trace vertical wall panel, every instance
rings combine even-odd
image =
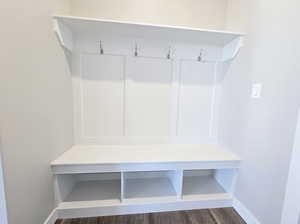
[[[194,61],[181,61],[180,87],[179,104],[178,136],[196,136],[204,138],[210,138],[210,131],[212,120],[212,112],[213,97],[215,74],[215,63],[202,63]]]
[[[126,74],[127,78],[126,91],[126,135],[131,136],[169,136],[170,134],[171,92],[172,82],[172,61],[170,60],[154,58],[128,57],[126,65]]]
[[[81,101],[82,133],[83,137],[115,136],[122,136],[124,131],[123,125],[124,111],[124,57],[120,56],[98,55],[90,55],[82,55],[82,80],[81,84],[82,92]]]

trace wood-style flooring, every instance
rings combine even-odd
[[[111,216],[101,217],[87,218],[75,219],[57,220],[56,224],[246,224],[240,216],[236,212],[233,208],[223,208],[219,209],[206,209],[202,210],[180,211],[171,212],[155,213],[143,214],[131,215]]]

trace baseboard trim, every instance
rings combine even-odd
[[[238,200],[235,198],[233,201],[233,206],[234,208],[244,220],[247,224],[261,224],[251,212]]]
[[[55,224],[55,223],[58,218],[58,214],[57,209],[54,209],[50,214],[43,224]]]

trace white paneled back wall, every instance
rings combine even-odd
[[[214,46],[205,46],[185,45],[178,43],[166,43],[159,41],[148,41],[140,39],[135,40],[123,38],[119,39],[101,36],[101,43],[104,54],[100,54],[100,47],[99,40],[91,39],[87,37],[78,37],[73,55],[72,71],[73,77],[75,138],[77,144],[118,144],[141,143],[189,143],[212,142],[216,141],[217,135],[217,117],[216,108],[218,104],[218,95],[217,91],[221,75],[219,71],[222,49]],[[196,60],[202,51],[203,62]],[[166,58],[170,52],[170,59]]]

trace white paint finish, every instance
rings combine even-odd
[[[129,199],[141,201],[145,201],[145,198],[148,198],[147,201],[161,200],[165,200],[168,198],[174,198],[175,195],[179,199],[181,195],[182,183],[182,171],[176,170],[167,170],[169,171],[141,172],[128,172],[124,173],[124,183],[125,190],[124,199]]]
[[[58,218],[58,213],[56,209],[54,209],[50,214],[43,224],[55,224]]]
[[[116,172],[114,173],[85,173],[73,175],[71,176],[75,176],[76,180],[79,181],[93,181],[110,180],[120,180],[121,178],[121,174],[120,172]]]
[[[206,71],[205,76],[213,79],[211,88],[211,100],[202,95],[200,99],[201,111],[196,117],[200,121],[194,123],[190,122],[189,127],[196,132],[200,129],[206,130],[207,133],[199,138],[199,133],[192,133],[187,136],[176,136],[178,121],[178,109],[183,108],[178,99],[180,88],[178,77],[179,70],[175,69],[181,64],[180,60],[169,60],[162,58],[153,58],[154,52],[158,51],[154,43],[143,45],[142,52],[148,57],[139,57],[111,55],[98,55],[94,53],[83,53],[81,62],[78,51],[88,51],[93,45],[89,40],[79,40],[72,62],[74,106],[74,130],[76,143],[87,144],[121,144],[174,143],[185,143],[214,142],[216,138],[216,108],[217,104],[216,83],[218,74],[216,65],[211,71]],[[123,82],[107,82],[102,78],[103,74],[121,74],[122,68]],[[181,53],[189,55],[194,52],[188,45],[181,48]],[[214,48],[209,48],[210,57],[218,57],[219,51]],[[126,50],[126,45],[118,39],[118,46],[120,51]],[[189,121],[190,114],[186,113],[181,116],[183,126],[186,119]],[[92,80],[81,76],[85,76],[91,74],[96,79],[99,75],[99,81]],[[197,74],[197,65],[190,69]],[[199,81],[199,85],[205,84],[205,78]],[[107,62],[104,67],[97,60]],[[199,64],[198,62],[191,60],[187,63]],[[199,92],[205,92],[205,88],[198,88]],[[193,105],[187,104],[187,109],[191,109]],[[115,136],[108,135],[104,132],[115,134]],[[120,125],[124,129],[122,135]],[[112,48],[116,53],[118,49]],[[113,47],[113,42],[108,44]],[[78,64],[81,63],[81,71]],[[116,63],[115,67],[109,67]],[[114,81],[115,75],[111,75]],[[212,65],[213,63],[202,63]],[[122,52],[128,54],[131,52]]]
[[[234,189],[238,172],[238,169],[219,169],[214,171],[214,177],[218,182],[228,193],[232,194],[234,193]]]
[[[220,197],[231,197],[217,181],[214,177],[213,175],[203,175],[202,171],[200,171],[197,175],[197,172],[193,171],[184,171],[183,176],[183,199],[186,200],[196,200],[196,198],[207,197],[213,197],[211,198]]]
[[[187,201],[174,199],[170,200],[162,201],[158,203],[144,203],[142,207],[140,202],[136,202],[132,203],[128,202],[129,203],[115,204],[117,203],[109,204],[104,204],[98,201],[90,202],[78,203],[80,204],[73,203],[72,205],[63,203],[57,208],[59,218],[71,218],[86,217],[107,216],[111,215],[134,214],[144,213],[159,212],[170,211],[185,210],[198,209],[230,207],[232,206],[232,198],[225,197],[223,198],[202,198],[198,200],[191,200]]]
[[[213,137],[210,134],[211,121],[213,112],[211,106],[214,100],[215,76],[215,63],[204,63],[192,61],[181,61],[181,65],[179,101],[179,107],[178,136],[197,136],[200,138],[206,138]]]
[[[124,174],[126,179],[137,179],[142,178],[140,179],[149,178],[168,178],[169,176],[169,171],[153,171],[141,172],[137,171],[135,172],[125,172]]]
[[[62,203],[69,204],[76,202],[76,204],[80,204],[80,202],[91,201],[101,201],[105,204],[108,204],[116,202],[120,202],[121,196],[121,177],[120,173],[100,173],[94,174],[87,173],[83,174],[79,174],[69,175],[71,174],[63,175],[55,175],[55,195],[57,199],[58,205]]]
[[[300,199],[300,194],[299,190],[300,186],[300,177],[299,173],[300,167],[300,113],[298,113],[298,120],[295,134],[294,141],[293,150],[291,160],[289,171],[288,179],[285,196],[284,205],[282,212],[281,224],[297,223],[300,213],[300,207],[299,203]]]
[[[98,178],[102,180],[96,180],[94,176],[100,176],[104,175],[108,178],[107,174],[88,174],[72,175],[77,181],[79,177],[87,175],[87,181],[81,181],[83,178],[76,184],[72,191],[64,201],[60,203],[57,209],[59,218],[71,218],[95,216],[95,211],[98,215],[116,215],[146,212],[162,211],[203,208],[226,207],[232,206],[232,197],[224,192],[213,177],[211,172],[201,171],[196,172],[192,171],[185,171],[187,175],[185,181],[185,193],[183,198],[179,197],[174,185],[182,186],[182,171],[170,171],[150,172],[126,172],[122,173],[123,183],[123,194],[122,201],[120,200],[121,194],[121,185],[122,181],[119,179],[115,179],[113,174],[111,181],[107,178]],[[180,181],[173,181],[173,174],[178,176]],[[63,178],[69,175],[59,175]],[[196,190],[196,195],[191,196]],[[210,175],[203,176],[205,173]],[[201,176],[194,176],[199,174]]]
[[[128,22],[90,18],[66,16],[54,16],[54,18],[60,21],[72,30],[73,32],[78,34],[83,33],[90,36],[98,36],[104,33],[112,35],[117,35],[124,38],[133,37],[148,40],[150,39],[155,40],[161,40],[172,43],[175,42],[195,44],[203,44],[219,46],[224,46],[231,42],[231,41],[244,35],[245,34],[224,31],[210,30],[186,27],[167,26],[161,25],[147,24]]]
[[[101,34],[97,35],[87,32],[77,33],[74,49],[72,53],[72,70],[74,94],[74,122],[75,144],[141,144],[164,143],[199,143],[206,142],[215,143],[217,138],[217,109],[220,96],[218,90],[224,70],[220,69],[222,54],[229,52],[238,45],[239,41],[231,41],[224,48],[216,46],[210,46],[205,42],[200,42],[196,45],[188,42],[184,43],[175,42],[176,40],[169,42],[163,39],[157,40],[149,36],[145,39],[139,36],[142,28],[149,32],[153,26],[112,22],[88,19],[58,17],[58,20],[71,19],[73,25],[69,25],[73,31],[80,27],[85,27],[86,23],[91,23],[95,25],[94,30],[101,30]],[[123,72],[123,82],[112,86],[101,79],[101,74],[109,74],[111,69],[96,62],[97,66],[89,66],[84,64],[93,64],[94,59],[79,60],[81,54],[92,57],[123,58],[124,62],[116,61],[107,63],[108,66],[114,63],[113,70],[118,70],[115,74]],[[85,89],[86,80],[81,82],[79,73],[86,73],[86,67],[88,67],[88,73],[100,74],[99,82],[88,80],[88,85]],[[121,28],[117,31],[124,32],[131,27],[131,32],[124,36],[109,32],[106,28],[112,29],[116,23]],[[115,104],[110,102],[110,96],[116,96],[108,91],[118,92],[117,100],[123,101]],[[204,61],[200,63],[196,60],[202,47],[204,51]],[[101,40],[105,55],[99,56],[99,36]],[[132,57],[136,42],[139,57]],[[167,60],[166,57],[169,47],[171,47],[171,60]],[[178,29],[185,34],[190,35],[187,29]],[[205,31],[213,36],[221,33]],[[163,30],[167,30],[171,27],[159,27]],[[189,102],[193,100],[197,102],[196,106]],[[122,118],[122,134],[119,133]],[[86,92],[98,97],[90,97]],[[104,22],[106,29],[101,29]],[[241,36],[234,37],[240,40]],[[191,85],[189,81],[193,82],[197,81]],[[226,37],[228,33],[223,33]],[[98,92],[102,94],[94,94]],[[106,106],[108,102],[110,106]]]
[[[64,47],[66,50],[71,51],[73,50],[73,35],[71,30],[66,26],[62,23],[56,19],[54,19],[53,24],[54,27],[53,28],[56,35],[62,47]]]
[[[242,157],[243,161],[235,187],[235,197],[244,204],[259,221],[264,224],[274,223],[280,223],[293,144],[293,140],[300,100],[299,89],[299,73],[300,69],[298,61],[300,55],[299,34],[299,1],[293,0],[288,2],[267,0],[262,1],[258,0],[231,0],[229,6],[228,17],[229,21],[228,28],[250,33],[245,39],[245,44],[236,61],[233,62],[223,82],[222,105],[220,112],[222,118],[219,125],[220,140]],[[250,99],[251,91],[251,83],[264,83],[262,97],[258,100]]]
[[[184,196],[193,195],[189,198],[197,197],[197,195],[217,194],[222,194],[226,193],[224,189],[220,186],[213,176],[198,176],[200,177],[194,176],[184,176],[183,183],[183,196],[184,200],[186,197]]]
[[[227,44],[223,47],[222,58],[221,60],[225,62],[231,61],[235,59],[238,55],[243,45],[244,38],[242,36],[237,38],[236,38]]]
[[[66,199],[66,197],[70,194],[74,187],[76,183],[76,177],[73,175],[55,175],[54,178],[54,187],[55,199],[56,205],[57,205]]]
[[[22,223],[39,224],[43,223],[55,207],[53,188],[53,176],[49,167],[49,162],[62,153],[72,145],[72,102],[70,76],[63,52],[57,41],[53,31],[53,22],[51,16],[55,13],[69,13],[67,0],[48,0],[42,1],[30,0],[22,3],[16,0],[1,2],[0,12],[2,19],[0,23],[1,28],[0,77],[0,112],[2,155],[6,192],[8,216],[8,224],[18,224]]]
[[[210,169],[198,170],[197,169],[189,170],[185,169],[183,172],[184,176],[187,177],[193,177],[210,176],[214,174],[214,170]]]
[[[107,201],[116,200],[120,200],[121,196],[121,181],[120,179],[118,180],[112,180],[90,181],[85,181],[77,182],[74,187],[73,189],[64,201],[64,202],[85,201],[104,201],[109,200]]]
[[[101,173],[110,172],[116,172],[125,171],[129,172],[136,171],[161,171],[181,169],[181,170],[186,169],[186,170],[195,169],[225,169],[236,168],[240,167],[240,160],[226,160],[222,161],[209,161],[187,162],[165,162],[135,163],[113,164],[100,164],[90,165],[86,164],[68,165],[56,165],[52,166],[52,172],[56,174],[71,174],[90,173],[94,173],[103,172]]]
[[[123,136],[124,105],[123,99],[124,87],[124,60],[123,56],[95,55],[84,54],[82,57],[82,72],[81,76],[82,100],[81,110],[82,114],[82,132],[83,137],[114,136]]]
[[[93,145],[82,145],[74,146],[69,150],[63,154],[57,159],[51,163],[52,166],[65,165],[76,165],[107,164],[137,163],[182,162],[205,162],[240,161],[239,157],[220,146],[214,145],[169,145],[164,145]]]
[[[123,172],[121,172],[121,201],[123,202],[125,195],[124,196],[125,192],[125,173]]]
[[[109,19],[158,24],[178,25],[194,27],[199,27],[213,29],[223,29],[225,24],[227,1],[225,0],[196,0],[198,1],[188,0],[183,1],[177,0],[154,0],[150,1],[144,0],[110,0],[109,2],[104,0],[90,0],[87,2],[83,2],[79,0],[71,0],[71,15]]]
[[[168,171],[168,174],[167,172],[168,177],[172,184],[174,189],[175,189],[177,196],[177,198],[181,198],[182,197],[182,193],[183,177],[183,171],[181,170],[171,170],[173,171]]]
[[[171,95],[172,73],[172,61],[166,59],[135,57],[127,57],[126,62],[126,121],[125,119],[126,128],[125,132],[127,136],[169,136],[170,134]]]
[[[125,176],[125,183],[124,202],[140,202],[144,203],[151,202],[157,202],[166,200],[175,199],[177,198],[176,192],[171,182],[168,177],[152,178],[126,178],[126,174]]]
[[[81,66],[82,61],[81,59],[82,57],[80,53],[79,53],[74,54],[73,52],[71,59],[70,58],[71,64],[71,79],[72,89],[73,109],[73,138],[74,136],[73,144],[79,144],[82,137],[82,111],[81,107],[82,103],[82,90],[81,85],[82,81],[81,77],[82,69],[82,64]],[[77,47],[76,43],[74,47]]]
[[[258,221],[254,215],[243,205],[240,201],[235,198],[233,201],[233,206],[234,208],[237,212],[243,219],[247,224],[262,224],[262,223]]]
[[[261,83],[256,83],[252,85],[252,89],[251,96],[253,98],[259,98],[261,97],[262,85]]]

